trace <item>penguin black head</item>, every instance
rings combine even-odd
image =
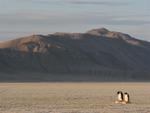
[[[117,94],[121,94],[122,92],[123,91],[118,91]]]

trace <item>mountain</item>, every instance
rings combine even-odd
[[[150,81],[150,43],[148,42],[136,39],[127,34],[122,33],[118,32],[110,31],[104,28],[99,29],[93,29],[84,33],[64,33],[58,32],[53,34],[45,35],[34,35],[20,38],[0,43],[0,81]]]

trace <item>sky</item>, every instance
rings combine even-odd
[[[129,34],[134,37],[144,40],[150,41],[150,0],[0,0],[0,41],[3,41],[13,39],[20,37],[25,36],[36,34],[42,34],[44,35],[57,32],[85,32],[92,29],[99,28],[106,28],[112,31],[117,31]]]

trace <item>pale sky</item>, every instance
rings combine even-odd
[[[2,41],[30,35],[35,34],[48,34],[56,32],[85,32],[88,30],[95,28],[99,28],[104,27],[110,30],[123,32],[129,34],[134,37],[144,40],[150,41],[150,0],[0,0],[0,41]]]

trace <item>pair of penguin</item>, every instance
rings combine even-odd
[[[117,99],[116,103],[121,103],[125,104],[130,103],[130,100],[129,95],[126,91],[123,95],[123,92],[122,91],[118,91],[117,94]]]

